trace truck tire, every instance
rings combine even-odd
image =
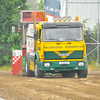
[[[62,75],[63,77],[74,78],[76,74],[75,72],[65,72],[67,73],[62,73]]]
[[[77,71],[78,78],[86,78],[87,76],[88,70],[87,69],[83,70]]]
[[[37,63],[37,58],[35,61],[35,77],[38,78],[43,78],[44,76],[44,72],[40,70],[40,68]]]
[[[25,72],[27,77],[34,77],[35,76],[33,71],[29,70],[30,62],[29,58],[29,54],[26,55],[25,68]]]

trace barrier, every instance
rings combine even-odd
[[[12,71],[13,75],[18,75],[22,73],[22,50],[13,50],[12,53]]]

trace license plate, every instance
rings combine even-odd
[[[65,64],[70,64],[70,62],[59,62],[59,64],[62,64],[60,65]]]

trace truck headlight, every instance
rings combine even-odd
[[[50,67],[50,63],[44,63],[44,67]]]
[[[78,62],[78,66],[84,66],[84,62]]]

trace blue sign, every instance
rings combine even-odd
[[[47,14],[53,15],[54,16],[58,16],[59,18],[60,14],[60,1],[54,0],[44,0],[43,10],[45,10]]]

